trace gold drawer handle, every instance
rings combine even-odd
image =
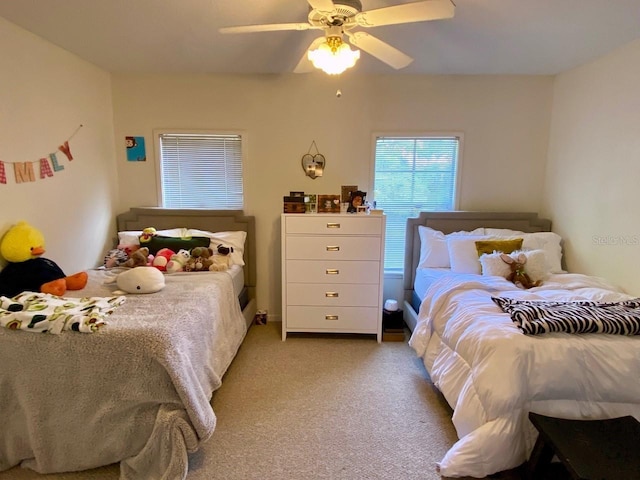
[[[326,249],[328,251],[339,251],[340,249],[340,247],[338,246],[327,246]]]
[[[339,274],[339,270],[337,269],[326,269],[326,274],[329,275],[337,275]]]
[[[325,320],[337,320],[339,319],[338,315],[325,315]]]
[[[326,228],[340,228],[340,223],[327,223]]]
[[[331,298],[335,298],[339,297],[339,293],[337,292],[325,292],[325,297]]]

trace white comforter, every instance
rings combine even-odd
[[[439,464],[440,475],[452,477],[466,476],[481,477],[518,466],[528,458],[535,441],[536,433],[527,417],[529,411],[568,418],[605,418],[631,414],[640,420],[640,338],[615,335],[555,333],[526,337],[491,299],[492,295],[519,299],[569,301],[573,300],[620,301],[632,298],[601,279],[575,274],[552,275],[542,286],[523,291],[500,277],[457,274],[438,279],[428,290],[419,311],[419,320],[409,343],[422,359],[435,385],[439,388],[454,411],[452,419],[459,438]]]

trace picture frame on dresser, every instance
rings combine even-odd
[[[332,194],[319,194],[317,197],[317,213],[340,213],[340,195]]]

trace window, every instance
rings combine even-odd
[[[159,149],[159,193],[162,207],[171,208],[243,209],[242,145],[242,138],[240,134],[172,133],[158,133]]]
[[[454,210],[457,206],[456,197],[459,154],[461,135],[446,136],[424,135],[422,136],[377,136],[375,144],[374,196],[378,207],[383,209],[387,217],[385,249],[385,271],[401,271],[404,267],[404,255],[406,218],[418,216],[420,211]]]

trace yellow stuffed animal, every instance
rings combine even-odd
[[[68,290],[78,290],[84,288],[88,279],[87,272],[80,272],[70,276],[66,276],[59,266],[52,261],[41,256],[45,251],[44,237],[41,232],[26,222],[22,221],[11,227],[6,233],[0,242],[0,253],[8,263],[6,267],[0,271],[0,295],[12,297],[24,291],[29,291],[47,293],[59,296],[64,294]]]

